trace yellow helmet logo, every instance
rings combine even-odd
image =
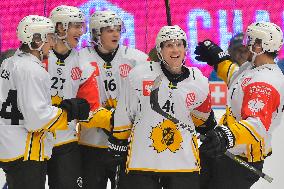
[[[168,120],[164,120],[163,123],[160,124],[153,128],[151,134],[151,138],[153,142],[152,147],[159,153],[164,151],[167,149],[174,153],[180,149],[181,148],[181,144],[183,141],[182,136],[176,125],[172,121]]]

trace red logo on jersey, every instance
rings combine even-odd
[[[241,84],[242,89],[244,89],[244,87],[246,87],[251,79],[252,78],[245,78]]]
[[[143,81],[143,95],[146,96],[150,96],[152,85],[153,87],[154,81]]]
[[[71,69],[71,77],[73,80],[77,80],[81,78],[82,71],[81,71],[79,67],[75,67]]]
[[[191,92],[193,93],[188,93],[186,99],[186,103],[187,107],[191,106],[194,102],[196,98],[195,93]]]
[[[94,70],[93,72],[95,76],[99,76],[99,69],[97,63],[98,62],[91,62],[90,64],[93,66]]]
[[[131,66],[127,64],[122,64],[124,65],[120,65],[119,68],[121,77],[125,78],[126,77],[127,77],[129,73],[132,68]]]

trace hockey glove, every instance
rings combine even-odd
[[[209,131],[205,136],[206,136],[205,140],[204,140],[199,149],[201,153],[204,153],[211,157],[217,157],[221,155],[228,149],[234,147],[235,143],[235,138],[233,134],[230,130],[229,127],[223,126],[218,126],[213,130]]]
[[[108,140],[108,150],[113,161],[116,162],[121,162],[125,161],[127,156],[128,150],[128,145],[129,143],[127,139],[118,139],[111,135]]]
[[[210,40],[208,39],[207,39],[202,42],[199,42],[195,49],[194,53],[197,55],[195,58],[197,61],[206,62],[208,65],[213,66],[214,66],[215,69],[217,69],[217,65],[225,60],[229,60],[231,59],[230,56],[227,51],[225,52],[217,45]]]
[[[204,123],[204,124],[195,128],[196,132],[200,133],[201,135],[205,135],[208,131],[212,130],[216,127],[217,123],[215,117],[214,112],[212,109],[208,118]]]
[[[89,116],[90,106],[87,100],[80,98],[73,98],[69,99],[65,99],[60,103],[58,107],[67,111],[67,118],[68,122],[69,122],[75,119],[81,120],[85,120],[88,119]]]

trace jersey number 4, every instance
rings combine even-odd
[[[17,91],[15,90],[9,90],[8,95],[8,96],[5,102],[3,102],[2,107],[0,112],[0,116],[5,119],[11,119],[11,125],[19,125],[19,120],[23,120],[23,116],[21,112],[18,110],[17,101]],[[7,109],[8,107],[12,107],[9,109],[12,111],[8,112]]]

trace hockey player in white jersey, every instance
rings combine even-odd
[[[201,132],[211,129],[216,125],[213,112],[211,110],[211,103],[208,79],[202,75],[201,71],[194,67],[188,68],[184,65],[187,47],[187,38],[185,32],[178,26],[163,26],[156,37],[156,46],[160,62],[151,62],[145,65],[140,65],[131,70],[125,88],[122,95],[123,99],[119,101],[114,117],[114,123],[113,136],[118,140],[127,140],[131,131],[127,162],[126,167],[128,174],[120,176],[119,187],[126,189],[131,188],[135,185],[140,189],[160,189],[163,187],[169,189],[185,189],[190,188],[195,189],[199,189],[199,179],[200,163],[197,139],[196,135],[192,134],[196,129]],[[191,127],[192,131],[187,130],[190,128],[184,128],[158,113],[152,109],[150,104],[151,88],[156,81],[160,77],[158,97],[157,102],[163,111]],[[110,147],[114,150],[124,149],[122,145],[118,145],[112,144]]]
[[[103,130],[110,132],[112,128],[110,124],[112,115],[112,111],[116,108],[117,100],[120,94],[127,76],[130,70],[139,63],[145,63],[148,57],[146,54],[138,50],[119,45],[121,34],[124,30],[123,21],[113,11],[97,11],[90,16],[89,28],[91,40],[94,44],[94,46],[82,49],[80,52],[80,62],[82,69],[82,79],[85,80],[97,78],[99,90],[100,104],[106,108],[101,108],[97,111],[95,116],[87,122],[81,124],[79,143],[80,143],[82,152],[85,188],[93,188],[104,189],[106,188],[108,179],[110,180],[114,189],[114,180],[117,161],[110,161],[112,158],[107,149],[108,136]],[[109,118],[104,122],[97,122],[103,118]],[[87,96],[94,94],[91,90]]]
[[[279,26],[269,22],[257,22],[248,26],[245,39],[247,39],[245,44],[250,52],[249,54],[248,61],[239,68],[232,63],[228,54],[210,40],[201,41],[196,48],[197,60],[203,61],[213,66],[217,71],[218,76],[224,80],[228,86],[228,93],[226,113],[221,120],[220,125],[206,134],[207,138],[199,149],[216,158],[214,169],[212,170],[213,176],[207,188],[222,189],[248,189],[260,178],[249,170],[237,164],[222,154],[226,149],[248,162],[260,170],[262,170],[264,159],[271,154],[272,150],[271,143],[272,132],[276,127],[281,125],[281,120],[283,120],[284,86],[284,76],[274,61],[283,43],[283,34]]]
[[[48,56],[50,50],[55,42],[54,36],[55,26],[51,20],[41,16],[31,15],[22,19],[19,24],[17,30],[17,34],[18,38],[21,42],[21,46],[14,56],[5,60],[1,66],[0,71],[1,75],[0,80],[0,158],[0,167],[4,170],[9,188],[14,189],[30,188],[33,189],[44,189],[45,185],[47,160],[50,158],[53,145],[53,136],[56,130],[66,129],[68,120],[77,119],[87,119],[89,112],[89,104],[84,99],[66,99],[59,104],[59,108],[51,105],[50,90],[50,78],[41,61],[43,57]]]
[[[51,77],[52,84],[51,87],[52,103],[57,106],[63,99],[74,98],[85,92],[86,89],[81,79],[81,71],[79,63],[79,55],[76,49],[80,38],[85,31],[85,16],[79,8],[71,6],[61,5],[52,10],[50,14],[50,18],[56,26],[56,34],[57,40],[49,56],[48,61],[46,61],[47,69]],[[56,141],[53,150],[52,157],[48,162],[48,180],[50,189],[64,188],[69,189],[82,188],[83,184],[82,180],[81,157],[78,142],[78,137],[76,129],[76,121],[74,120],[68,123],[68,129],[56,132]],[[97,106],[98,99],[97,95],[92,95],[84,98],[89,102],[91,102]],[[96,79],[92,88],[88,86],[88,90],[93,90],[93,94],[97,94]]]

